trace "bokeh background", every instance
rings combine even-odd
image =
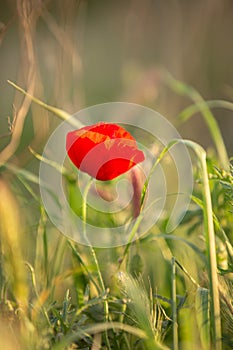
[[[233,2],[229,0],[199,0],[195,1],[173,0],[164,1],[154,0],[120,0],[116,1],[102,0],[60,0],[54,1],[44,0],[0,0],[0,151],[10,142],[9,124],[18,113],[23,118],[23,135],[11,161],[24,165],[31,161],[31,155],[27,148],[29,144],[39,152],[42,148],[47,138],[58,122],[56,118],[39,107],[32,105],[27,101],[6,82],[9,79],[26,89],[31,93],[50,104],[73,113],[87,106],[99,103],[113,101],[123,101],[139,103],[157,110],[174,123],[183,137],[197,141],[205,147],[211,146],[211,138],[203,120],[198,114],[187,123],[177,126],[177,115],[185,107],[191,104],[190,100],[174,93],[163,81],[163,70],[167,71],[176,78],[192,86],[206,99],[219,99],[232,100],[233,96]],[[232,129],[233,123],[232,112],[222,109],[215,109],[214,113],[220,125],[229,153],[232,154],[233,146]]]

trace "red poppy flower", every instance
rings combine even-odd
[[[83,127],[83,128],[68,133],[66,140],[66,149],[70,159],[77,168],[87,173],[98,180],[106,181],[111,180],[126,172],[136,165],[144,160],[144,153],[138,149],[136,141],[131,134],[119,125],[106,123],[101,122],[93,125]]]

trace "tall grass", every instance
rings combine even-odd
[[[4,205],[0,205],[1,227],[2,270],[1,275],[1,306],[2,312],[1,323],[9,322],[9,328],[4,327],[4,342],[10,348],[15,348],[16,342],[19,349],[61,349],[65,348],[102,349],[178,349],[227,349],[232,347],[232,334],[229,326],[232,308],[232,279],[232,214],[233,180],[230,165],[226,163],[226,151],[221,158],[224,169],[220,167],[217,160],[207,159],[205,149],[191,141],[182,141],[196,153],[198,159],[195,176],[196,183],[192,206],[174,233],[168,235],[163,233],[167,217],[145,235],[136,241],[130,240],[126,246],[104,250],[78,245],[59,234],[48,219],[35,186],[38,182],[38,176],[10,165],[1,168],[2,174],[12,177],[12,181],[1,180],[1,196],[5,196]],[[36,238],[36,246],[28,246],[32,251],[30,259],[22,247],[22,226],[19,220],[19,210],[15,203],[13,192],[21,194],[19,202],[25,203],[24,199],[27,195],[35,206],[37,218],[36,227],[27,230],[27,235],[31,231]],[[82,214],[84,221],[84,232],[87,215],[86,199],[89,190],[89,184],[86,189],[82,206]],[[218,127],[214,133],[215,123],[211,123],[211,131],[217,146],[222,140]],[[67,119],[67,113],[52,107],[49,109],[58,116]],[[164,154],[178,141],[175,140],[163,150],[155,165],[162,160]],[[68,182],[72,179],[67,172],[51,163],[64,176],[64,180]],[[148,178],[142,193],[142,206],[149,179]],[[219,248],[224,249],[224,258],[220,258]],[[229,289],[218,279],[221,274]],[[35,156],[41,161],[51,162],[42,158],[34,152]],[[25,94],[26,92],[14,84],[13,86]],[[137,224],[132,231],[132,235],[136,234]],[[48,109],[46,104],[39,102],[43,106]],[[37,104],[37,98],[31,97]]]

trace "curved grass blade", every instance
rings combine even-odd
[[[95,334],[108,331],[109,329],[121,330],[128,333],[133,335],[141,339],[147,339],[147,337],[144,331],[138,328],[125,324],[124,324],[117,322],[112,322],[110,323],[100,323],[92,325],[85,327],[74,333],[66,336],[57,344],[55,344],[52,348],[52,350],[63,350],[67,346],[73,342],[83,338],[86,337],[90,337],[91,334]]]
[[[83,127],[83,124],[76,119],[72,117],[69,113],[66,112],[61,109],[57,108],[47,104],[26,92],[26,91],[11,81],[9,80],[6,81],[17,90],[26,96],[30,98],[33,102],[51,112],[61,119],[65,121],[66,121],[72,125],[77,128],[79,128]]]
[[[199,92],[194,89],[193,87],[189,86],[184,83],[173,78],[170,73],[166,72],[164,76],[167,83],[173,90],[179,94],[189,97],[194,103],[194,104],[199,106],[199,110],[201,113],[207,125],[210,132],[218,153],[219,159],[224,169],[229,169],[229,160],[227,152],[223,138],[220,130],[216,120],[213,115],[208,105]],[[186,120],[193,115],[189,113],[189,117],[186,116],[184,118],[184,110],[182,113],[184,119]]]
[[[183,121],[185,121],[189,119],[193,115],[198,112],[199,112],[204,109],[209,108],[222,108],[227,109],[233,111],[233,103],[229,101],[223,100],[208,100],[206,101],[197,103],[186,108],[179,114],[179,118]]]

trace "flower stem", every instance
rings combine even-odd
[[[104,293],[105,289],[105,288],[102,276],[99,265],[97,257],[94,249],[89,240],[87,236],[86,229],[87,211],[87,196],[91,186],[93,182],[93,179],[91,179],[88,183],[84,191],[83,198],[82,214],[83,218],[83,233],[87,244],[89,248],[93,259],[96,266],[98,277],[101,288]]]
[[[141,173],[140,168],[139,168],[135,166],[131,171],[131,178],[133,189],[133,196],[132,200],[133,212],[133,218],[137,218],[139,216],[141,209],[141,199],[143,187],[143,183]]]
[[[83,224],[83,232],[87,245],[89,248],[92,257],[95,264],[99,282],[102,292],[105,292],[105,287],[104,283],[99,264],[95,251],[92,245],[87,236],[86,228],[87,214],[87,199],[88,193],[93,182],[93,181],[92,177],[89,182],[87,184],[83,194],[83,204],[82,208]],[[108,302],[109,301],[105,300],[103,301],[104,309],[105,321],[106,323],[109,319],[109,309]],[[108,337],[107,330],[105,333],[105,339],[107,347],[110,350],[111,346]]]

